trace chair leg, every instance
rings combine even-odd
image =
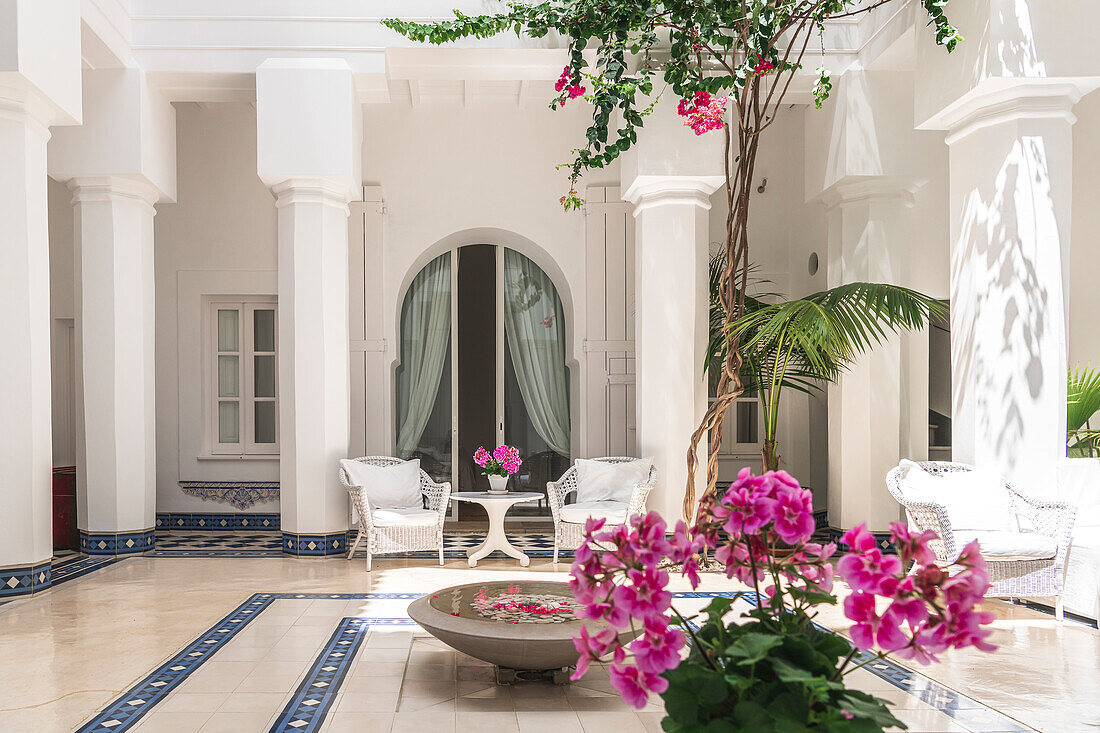
[[[362,538],[362,534],[359,532],[357,532],[355,539],[351,547],[347,556],[347,559],[351,560]]]
[[[440,536],[439,540],[438,551],[439,563],[440,567],[444,565],[444,548],[442,536]]]
[[[553,563],[556,564],[558,563],[558,557],[559,549],[557,545],[557,542],[555,540],[555,544],[553,554]]]
[[[1064,602],[1062,596],[1058,596],[1056,600],[1055,607],[1055,614],[1057,621],[1064,622]]]
[[[367,550],[366,567],[366,572],[371,572],[372,568],[372,555],[369,545]]]

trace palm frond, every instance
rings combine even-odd
[[[1071,435],[1078,432],[1100,408],[1100,370],[1093,370],[1090,364],[1078,364],[1069,370],[1067,386],[1068,397],[1067,426],[1068,430]]]

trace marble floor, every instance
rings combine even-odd
[[[153,555],[123,559],[38,595],[0,605],[0,731],[6,733],[139,731],[143,733],[279,732],[441,733],[487,727],[506,733],[657,733],[662,715],[659,701],[639,713],[625,706],[611,690],[603,669],[566,688],[535,681],[500,688],[492,682],[492,669],[431,639],[408,619],[406,609],[412,598],[447,585],[515,577],[565,579],[568,566],[537,557],[523,570],[513,560],[487,560],[472,570],[458,557],[441,567],[426,559],[376,559],[374,573],[366,574],[362,560],[267,557],[166,557]],[[952,653],[943,664],[914,671],[896,665],[855,673],[858,686],[893,702],[897,715],[915,733],[945,731],[981,733],[1097,731],[1100,727],[1100,634],[1096,629],[994,600],[988,604],[998,615],[994,641],[1002,647],[996,654]],[[736,591],[734,582],[709,574],[699,590],[717,594]],[[676,605],[687,611],[706,602],[680,583]],[[843,620],[833,611],[820,619],[825,625],[844,628]]]

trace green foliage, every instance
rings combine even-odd
[[[1100,408],[1100,370],[1093,370],[1090,364],[1078,365],[1070,369],[1068,376],[1067,447],[1069,457],[1097,457],[1100,453],[1100,430],[1091,429],[1090,420]]]
[[[545,0],[538,2],[507,1],[501,13],[470,16],[454,10],[454,20],[424,23],[387,19],[382,24],[412,40],[439,45],[465,38],[486,38],[509,31],[539,39],[554,31],[567,37],[572,85],[583,84],[591,89],[584,97],[593,107],[593,120],[569,167],[573,186],[585,171],[604,167],[637,142],[637,132],[653,103],[654,82],[661,80],[683,99],[698,91],[729,95],[737,106],[737,117],[757,116],[757,127],[784,95],[791,76],[800,69],[810,33],[822,33],[827,19],[866,13],[882,3],[863,4],[860,0],[625,0]],[[921,0],[940,45],[952,50],[960,37],[943,12],[948,0]],[[819,67],[814,88],[815,102],[819,107],[832,89],[827,69]],[[764,61],[772,65],[771,71],[757,74],[756,67]],[[562,201],[567,208],[576,206],[575,194]],[[562,103],[561,97],[550,104],[555,108]]]
[[[706,620],[695,633],[700,643],[680,665],[664,674],[670,686],[662,696],[668,715],[661,724],[666,733],[709,733],[749,731],[756,733],[804,733],[808,731],[835,733],[878,733],[891,726],[905,727],[890,713],[884,701],[845,686],[843,674],[853,646],[844,638],[815,626],[804,613],[786,613],[775,616],[756,608],[744,618],[726,620],[731,608],[730,599],[716,599],[704,610]]]
[[[721,364],[730,337],[738,340],[743,360],[742,379],[746,389],[759,392],[763,411],[765,440],[774,442],[777,436],[780,399],[784,389],[809,393],[832,381],[862,354],[894,333],[922,328],[931,318],[946,317],[946,308],[938,301],[915,291],[894,285],[871,283],[851,283],[794,300],[767,303],[775,294],[746,296],[744,310],[727,331],[725,313],[716,295],[716,284],[712,279],[712,308],[708,359],[710,364]],[[1100,379],[1098,375],[1096,399],[1100,400]]]

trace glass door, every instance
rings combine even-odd
[[[566,360],[564,312],[560,298],[550,278],[532,261],[514,250],[492,245],[469,245],[437,257],[415,276],[402,304],[400,361],[396,371],[396,455],[405,459],[419,458],[423,469],[437,481],[450,480],[454,491],[486,490],[489,484],[471,457],[479,445],[491,449],[504,443],[518,447],[525,463],[509,484],[510,490],[546,493],[546,482],[558,479],[570,465],[570,386]],[[549,506],[546,500],[516,505],[514,515],[549,517]],[[451,517],[462,518],[474,508],[462,504]]]

